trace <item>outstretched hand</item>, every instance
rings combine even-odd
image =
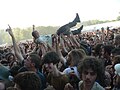
[[[11,28],[9,24],[8,23],[8,28],[6,29],[6,33],[7,31],[12,37],[13,35],[13,33]]]

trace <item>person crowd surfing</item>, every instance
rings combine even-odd
[[[35,28],[35,25],[33,25],[33,30],[31,34],[32,37],[33,35],[33,41],[28,41],[21,43],[17,42],[12,29],[10,25],[7,26],[9,27],[5,30],[9,35],[10,36],[12,41],[12,45],[7,47],[1,47],[0,50],[0,90],[120,90],[120,28],[114,29],[110,29],[108,26],[107,28],[101,27],[101,30],[99,29],[93,32],[87,32],[83,33],[82,31],[84,27],[84,25],[82,25],[76,29],[71,31],[71,28],[76,26],[78,24],[76,23],[81,23],[80,17],[79,16],[77,12],[74,20],[60,27],[56,32],[51,35],[51,45],[45,41],[41,39],[40,34]]]

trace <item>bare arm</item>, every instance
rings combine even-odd
[[[13,33],[11,28],[8,24],[9,28],[5,30],[9,33],[10,37],[11,36],[14,49],[15,54],[17,58],[19,61],[20,62],[22,62],[23,58],[24,59],[21,53],[20,49],[17,44]]]
[[[59,45],[60,41],[59,43],[58,39],[56,35],[56,51],[60,57],[60,60],[63,65],[65,65],[66,61],[66,60],[63,56],[60,49]]]
[[[80,47],[80,45],[72,33],[71,32],[71,36],[70,36],[72,40],[77,47]]]

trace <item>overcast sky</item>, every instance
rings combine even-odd
[[[71,21],[75,18],[76,13],[78,13],[80,17],[81,21],[94,20],[92,19],[105,20],[111,20],[116,19],[117,16],[120,15],[120,0],[0,0],[0,28],[6,28],[8,23],[9,25],[10,23],[11,27],[29,27],[33,25],[34,24],[37,26],[60,26],[67,23]]]

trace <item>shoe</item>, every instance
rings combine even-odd
[[[81,22],[79,16],[77,12],[76,15],[76,16],[74,20],[72,21],[75,22],[78,23],[76,22]]]
[[[70,32],[74,33],[73,34],[73,35],[80,34],[82,29],[83,29],[83,24],[81,27],[76,30]]]

